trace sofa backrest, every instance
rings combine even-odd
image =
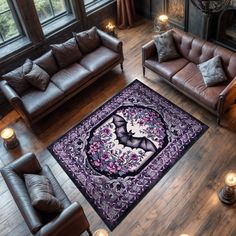
[[[208,60],[213,57],[217,55],[221,56],[222,61],[222,65],[227,76],[231,81],[235,76],[236,78],[236,53],[215,44],[191,35],[178,29],[173,29],[173,36],[177,49],[181,55],[190,61],[196,64],[198,64]]]

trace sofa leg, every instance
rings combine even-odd
[[[145,67],[143,65],[143,77],[145,77]]]
[[[120,67],[123,73],[123,63],[120,63]]]
[[[217,117],[217,123],[220,127],[221,126],[221,122],[220,117]]]
[[[87,231],[89,235],[90,236],[92,236],[92,233],[90,229],[87,229]]]

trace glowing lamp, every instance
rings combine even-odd
[[[109,236],[108,232],[106,231],[108,230],[103,229],[99,229],[95,231],[93,235],[94,236]]]
[[[219,198],[223,203],[227,204],[231,204],[235,203],[236,199],[235,189],[236,185],[236,173],[234,172],[229,172],[225,177],[225,186],[223,187],[219,193]]]
[[[19,143],[17,138],[13,129],[8,127],[8,128],[3,129],[0,134],[0,135],[3,140],[4,145],[7,149],[11,149],[15,148],[18,144]]]

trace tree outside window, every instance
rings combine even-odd
[[[34,0],[35,5],[39,19],[41,23],[42,24],[54,19],[55,18],[67,12],[67,5],[65,0]]]
[[[20,31],[18,27],[12,11],[7,0],[0,0],[0,44],[2,44],[6,42],[19,36],[20,35]]]

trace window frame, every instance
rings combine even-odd
[[[87,4],[85,4],[85,1],[87,0],[83,0],[85,11],[88,14],[94,11],[95,11],[100,8],[115,1],[116,0],[94,0],[91,2]]]
[[[9,9],[8,9],[4,11],[0,12],[0,15],[10,11],[12,15],[14,21],[17,29],[18,31],[18,35],[12,37],[6,40],[4,40],[4,38],[1,33],[0,31],[0,36],[3,41],[3,42],[0,43],[0,48],[4,47],[24,37],[25,35],[21,24],[20,19],[18,15],[14,5],[12,1],[13,0],[6,0],[6,1],[8,5]]]
[[[67,0],[64,0],[65,4],[65,9],[66,7],[65,11],[62,12],[56,15],[55,14],[54,8],[53,7],[52,0],[48,0],[51,10],[53,14],[53,16],[41,22],[40,19],[39,20],[42,27],[42,28],[47,25],[53,22],[58,20],[59,19],[72,13],[72,11],[71,6],[69,2],[71,1]],[[37,9],[37,7],[36,10],[36,11],[38,15]],[[34,6],[36,7],[36,5]],[[37,17],[39,18],[39,16]],[[35,5],[35,2],[34,3]]]

